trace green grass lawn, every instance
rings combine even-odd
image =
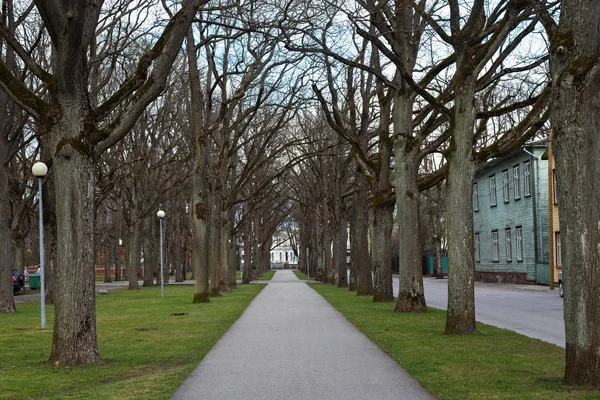
[[[40,331],[39,302],[17,304],[17,313],[0,314],[0,399],[62,399],[66,398],[85,399],[168,399],[187,376],[197,365],[229,327],[235,322],[251,301],[262,289],[264,285],[240,285],[232,294],[224,293],[222,297],[212,299],[210,304],[192,304],[193,286],[173,286],[166,289],[164,298],[160,298],[160,288],[144,288],[138,291],[111,290],[109,295],[97,297],[97,326],[100,355],[107,363],[102,365],[63,369],[56,369],[46,364],[51,348],[53,317],[53,307],[47,307],[48,330]]]
[[[298,270],[293,270],[294,274],[299,278],[297,279],[304,280],[308,280],[308,276],[304,273]]]
[[[371,296],[359,297],[345,289],[340,289],[330,284],[310,285],[412,375],[429,391],[439,399],[549,399],[600,399],[600,391],[590,391],[562,385],[565,352],[562,348],[506,330],[478,323],[477,334],[465,336],[451,336],[443,334],[445,326],[445,311],[431,309],[423,314],[402,314],[393,312],[395,303],[373,303]]]
[[[270,270],[268,271],[267,271],[260,276],[259,275],[258,280],[264,280],[268,281],[271,280],[274,275],[276,271],[274,270]]]

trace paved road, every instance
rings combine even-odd
[[[402,399],[413,400],[433,398],[395,362],[306,284],[296,278],[292,271],[283,270],[277,272],[271,281],[254,300],[239,319],[218,342],[172,397],[172,399],[259,399],[272,400],[327,399],[331,400],[364,399]]]
[[[475,288],[476,316],[477,321],[504,328],[560,346],[565,348],[565,341],[563,311],[563,302],[556,291],[551,291],[546,287],[541,286],[494,284],[476,282]],[[426,301],[428,306],[441,309],[447,309],[447,279],[424,278]],[[398,278],[394,276],[394,294],[397,295],[398,287]]]

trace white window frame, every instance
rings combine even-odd
[[[503,197],[504,203],[508,203],[510,200],[509,185],[508,170],[504,170],[502,173],[503,194]]]
[[[498,230],[492,230],[492,261],[494,262],[498,262],[499,260],[499,247],[498,234]]]
[[[511,233],[511,228],[506,228],[505,230],[505,234],[506,254],[506,261],[511,263],[512,259],[512,254]]]
[[[491,175],[489,179],[490,179],[490,206],[492,207],[497,205],[496,188],[496,179],[495,175]]]
[[[560,267],[562,266],[561,247],[560,232],[555,232],[555,249],[556,253],[555,254],[556,266]]]
[[[474,238],[475,256],[475,260],[476,262],[480,262],[480,238],[479,233],[475,233]]]
[[[517,200],[521,198],[520,181],[519,165],[517,165],[513,167],[513,183],[514,199]]]
[[[473,187],[473,210],[475,211],[479,211],[478,189],[478,184],[474,182]]]
[[[517,226],[516,229],[516,253],[517,261],[523,261],[523,254],[522,233],[522,226]]]
[[[531,196],[531,174],[530,161],[526,161],[523,163],[524,185],[524,196],[527,197]]]

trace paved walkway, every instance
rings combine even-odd
[[[254,300],[239,319],[218,342],[172,397],[172,399],[200,399],[295,400],[404,399],[408,400],[433,399],[423,388],[394,361],[348,321],[318,294],[288,270],[278,271],[271,281]]]

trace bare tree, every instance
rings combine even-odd
[[[50,94],[47,101],[23,85],[7,67],[4,59],[0,64],[1,69],[0,86],[14,101],[42,125],[47,132],[56,187],[56,210],[58,235],[56,276],[55,323],[52,350],[49,361],[56,366],[99,363],[100,359],[97,346],[95,316],[94,265],[95,161],[99,155],[125,137],[147,105],[159,95],[187,30],[202,0],[183,1],[178,12],[163,31],[162,36],[139,60],[135,70],[121,86],[97,106],[91,101],[89,83],[91,73],[88,52],[94,40],[102,11],[102,1],[77,1],[59,2],[50,0],[34,2],[52,42],[52,73],[48,72],[32,59],[15,37],[4,30],[0,33],[40,82],[46,85]]]
[[[536,8],[543,22],[550,39],[550,66],[552,82],[552,145],[556,160],[557,191],[559,206],[562,244],[561,249],[564,268],[564,302],[566,345],[565,384],[600,387],[598,368],[600,361],[600,352],[597,344],[600,339],[600,315],[597,304],[600,299],[600,266],[598,257],[600,212],[597,205],[596,189],[600,175],[600,166],[597,161],[600,154],[600,143],[597,138],[599,126],[600,66],[600,43],[598,39],[598,26],[600,22],[600,3],[574,0],[563,0],[558,27],[552,15],[552,2],[536,1]]]

